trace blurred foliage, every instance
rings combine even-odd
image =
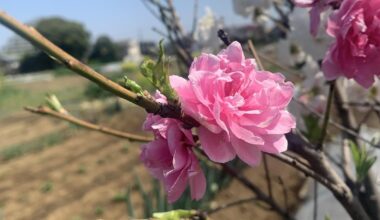
[[[319,139],[321,136],[322,130],[320,125],[319,124],[319,117],[316,116],[312,114],[307,114],[309,115],[303,116],[303,119],[306,127],[306,131],[302,131],[303,134],[308,138],[311,143],[317,143]]]
[[[356,171],[357,182],[360,183],[365,179],[369,171],[369,170],[376,161],[377,157],[375,156],[371,156],[370,152],[368,151],[366,147],[360,147],[355,143],[351,141],[349,143]]]
[[[85,56],[90,46],[90,36],[89,32],[85,29],[83,25],[77,22],[73,21],[69,21],[59,17],[50,17],[48,18],[43,18],[37,21],[34,26],[40,33],[59,47],[73,56],[79,59],[83,59]],[[57,66],[57,63],[47,55],[41,51],[37,50],[34,53],[26,55],[22,60],[20,64],[19,71],[23,73],[28,72],[39,71],[53,68]]]
[[[128,62],[123,62],[122,65],[122,70],[127,73],[134,73],[139,71],[139,69],[138,65],[134,64],[136,63],[130,62],[126,61]]]
[[[168,100],[172,100],[172,101],[176,99],[176,94],[170,85],[169,80],[169,64],[166,58],[163,44],[163,40],[161,40],[159,44],[159,50],[158,59],[156,62],[150,59],[146,59],[142,64],[140,68],[142,73],[152,84],[152,85],[168,98]]]
[[[209,208],[209,204],[218,192],[223,188],[228,185],[232,178],[228,175],[217,168],[209,165],[210,161],[201,161],[201,166],[206,177],[207,187],[204,197],[199,201],[192,201],[189,186],[178,201],[172,204],[168,203],[163,187],[159,181],[154,178],[151,183],[151,188],[149,191],[144,188],[141,181],[137,176],[135,179],[135,183],[133,186],[129,186],[125,194],[119,194],[114,197],[112,201],[119,202],[125,202],[126,204],[129,217],[133,218],[137,217],[132,204],[134,203],[131,197],[132,189],[135,190],[143,201],[143,218],[147,218],[151,217],[153,213],[161,212],[165,212],[173,210],[192,210],[205,209]],[[245,166],[240,160],[235,160],[229,163],[231,165],[237,169],[241,169]]]
[[[43,88],[37,89],[36,88],[30,89],[26,87],[17,86],[7,83],[3,83],[3,86],[0,86],[0,117],[3,117],[13,111],[20,110],[25,106],[34,106],[39,105],[46,95],[47,89]],[[78,101],[84,98],[84,87],[72,86],[67,86],[63,87],[56,83],[54,85],[49,87],[49,91],[57,95],[60,99],[63,104],[74,100]]]
[[[117,48],[117,45],[107,36],[102,36],[98,37],[92,49],[92,51],[89,57],[90,60],[106,63],[106,62],[110,62],[119,60],[123,59],[122,54],[120,54]]]

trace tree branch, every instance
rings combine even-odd
[[[359,194],[360,201],[366,209],[368,213],[372,219],[377,219],[380,214],[380,195],[376,187],[375,182],[375,178],[370,171],[364,181],[364,186],[365,190]],[[347,105],[344,105],[344,103],[347,103],[347,95],[344,91],[341,85],[336,81],[335,104],[336,108],[341,119],[341,122],[343,125],[351,130],[356,130],[358,126],[354,113],[349,109]],[[359,136],[353,135],[347,131],[343,130],[343,135],[355,143],[360,147],[359,140]]]
[[[318,173],[318,175],[325,178],[325,179],[317,180],[324,185],[332,192],[336,199],[340,202],[352,219],[357,220],[368,220],[370,219],[358,198],[353,195],[351,191],[345,183],[334,170],[323,152],[317,151],[311,148],[305,147],[308,143],[298,135],[291,133],[286,135],[289,145],[289,149],[294,152],[301,156],[308,161],[314,173]]]
[[[106,127],[98,125],[93,124],[89,122],[79,119],[71,115],[67,114],[60,113],[43,106],[38,108],[25,107],[25,111],[26,110],[30,112],[39,114],[43,115],[47,115],[56,118],[60,119],[85,128],[103,133],[109,135],[129,140],[129,141],[133,141],[146,142],[152,141],[151,137],[142,136],[116,130]]]

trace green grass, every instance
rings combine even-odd
[[[49,181],[47,181],[43,183],[40,189],[41,192],[43,193],[47,193],[53,190],[54,184],[53,186],[53,182]]]
[[[104,212],[104,208],[100,206],[99,206],[95,208],[95,212],[94,210],[96,216],[102,216]]]
[[[10,85],[4,84],[2,87],[0,84],[0,118],[4,117],[11,113],[11,112],[18,111],[22,110],[24,106],[37,106],[43,103],[45,99],[46,93],[54,93],[60,100],[63,104],[66,102],[73,100],[77,100],[83,98],[84,88],[78,87],[61,88],[54,91],[33,91],[25,89],[18,88]]]
[[[24,155],[30,153],[38,152],[46,148],[53,146],[62,142],[68,137],[70,132],[68,130],[64,131],[58,131],[48,134],[44,136],[41,136],[31,141],[24,143],[13,145],[10,146],[5,148],[0,151],[0,161],[5,161],[13,159]]]

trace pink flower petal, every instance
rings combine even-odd
[[[250,144],[237,138],[232,135],[231,138],[231,142],[239,158],[246,163],[251,166],[256,166],[260,164],[262,152],[257,148],[257,146]]]
[[[223,163],[227,162],[231,160],[235,157],[235,153],[233,149],[230,144],[226,141],[224,135],[223,137],[223,133],[216,134],[211,132],[206,128],[202,126],[198,128],[198,131],[200,142],[204,151],[211,160],[215,162]]]

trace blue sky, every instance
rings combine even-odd
[[[148,11],[140,0],[67,0],[63,1],[53,0],[2,0],[0,4],[0,10],[4,10],[9,14],[23,22],[27,22],[35,20],[41,17],[56,16],[56,15],[83,23],[87,29],[91,32],[93,38],[102,34],[106,34],[116,40],[131,38],[135,38],[147,40],[156,40],[161,37],[151,30],[153,26],[163,30],[165,29]],[[232,0],[199,0],[199,8],[198,12],[200,16],[204,13],[205,6],[209,6],[218,16],[223,16],[226,24],[229,25],[245,23],[250,21],[237,15],[233,11]],[[175,6],[186,30],[190,30],[193,18],[193,0],[174,0]],[[13,33],[3,26],[0,26],[0,47],[2,47],[13,34]]]

